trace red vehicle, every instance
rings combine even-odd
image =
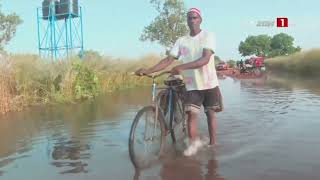
[[[218,63],[218,64],[216,68],[218,70],[227,70],[228,68],[228,64],[225,62],[222,62]]]
[[[256,68],[259,68],[264,67],[264,57],[251,57],[249,60],[251,65]]]

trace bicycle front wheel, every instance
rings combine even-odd
[[[149,166],[152,164],[157,162],[161,156],[164,150],[165,132],[165,128],[162,113],[156,113],[156,108],[153,106],[147,106],[140,110],[137,114],[132,124],[130,132],[129,143],[129,153],[131,161],[136,168],[144,168]]]

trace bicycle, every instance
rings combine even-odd
[[[156,75],[146,75],[147,77],[152,78],[152,100],[151,105],[143,107],[142,109],[138,111],[131,126],[129,141],[129,153],[131,161],[135,168],[141,169],[150,165],[157,161],[163,154],[165,146],[165,140],[169,133],[174,144],[177,140],[175,129],[180,127],[184,137],[186,134],[186,121],[183,103],[183,98],[184,84],[182,78],[171,75],[164,81],[165,87],[161,88],[157,88],[156,78],[171,72],[169,70]],[[146,146],[154,143],[159,145],[155,148],[155,152],[151,152],[154,157],[148,157]],[[136,149],[141,142],[143,143],[145,152],[141,155],[146,157],[140,158]],[[144,128],[139,128],[138,125],[142,125],[144,122],[145,124]],[[142,134],[142,139],[139,142],[138,135]],[[157,90],[161,90],[158,94]]]

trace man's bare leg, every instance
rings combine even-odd
[[[188,124],[187,122],[188,128],[188,130],[189,134],[188,134],[191,141],[195,141],[198,135],[197,128],[197,123],[198,113],[196,112],[191,111],[187,111],[188,119]]]
[[[209,145],[214,145],[216,142],[216,129],[217,125],[216,118],[216,114],[213,110],[209,110],[206,112],[207,118],[208,127],[209,133],[210,141]]]

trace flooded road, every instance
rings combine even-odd
[[[183,180],[188,179],[223,180],[299,180],[304,179],[311,180],[320,179],[320,83],[297,80],[273,79],[247,80],[238,81],[228,78],[220,81],[222,92],[224,97],[225,111],[218,114],[217,148],[202,148],[197,155],[187,158],[180,155],[170,155],[158,165],[140,172],[135,172],[128,155],[128,137],[131,123],[137,111],[150,102],[150,88],[143,88],[123,91],[75,105],[63,105],[44,108],[31,109],[24,112],[8,114],[0,119],[0,180],[27,180],[32,179],[61,180],[84,179],[97,180],[104,179],[109,180],[128,179]],[[207,130],[205,116],[201,115],[199,122],[199,130],[202,136],[207,136]]]

